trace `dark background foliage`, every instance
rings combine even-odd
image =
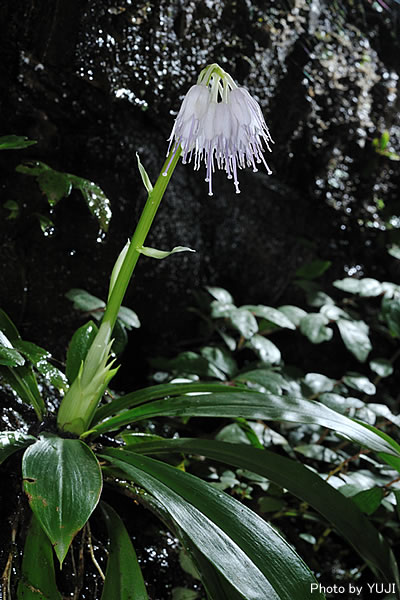
[[[170,131],[182,97],[206,63],[217,61],[259,100],[276,144],[269,162],[275,174],[240,172],[241,195],[223,175],[215,177],[215,195],[209,199],[203,173],[179,164],[150,235],[149,245],[165,249],[184,244],[196,249],[198,254],[179,254],[163,262],[142,258],[125,303],[137,311],[144,326],[133,335],[133,353],[137,357],[166,351],[185,335],[190,316],[186,311],[190,291],[206,283],[228,288],[239,302],[272,304],[296,300],[287,288],[298,266],[315,258],[333,260],[326,280],[357,273],[397,281],[396,261],[386,254],[386,245],[397,237],[398,163],[377,153],[371,142],[389,130],[389,150],[398,150],[399,3],[388,0],[385,6],[366,0],[256,0],[158,1],[66,0],[32,2],[4,0],[0,9],[2,38],[0,74],[2,134],[14,133],[36,139],[39,143],[23,151],[2,152],[0,170],[2,191],[0,249],[1,304],[24,332],[24,337],[47,347],[63,360],[67,340],[80,321],[63,295],[72,287],[81,287],[104,299],[114,259],[133,230],[146,196],[136,166],[136,151],[154,181],[161,167]],[[97,225],[76,191],[53,210],[54,232],[44,237],[35,214],[47,212],[46,201],[33,179],[14,172],[20,160],[32,158],[96,182],[109,196],[114,216],[106,239],[99,239]],[[14,200],[21,206],[18,218],[10,221],[5,201]]]

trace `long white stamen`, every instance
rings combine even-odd
[[[216,64],[211,64],[201,72],[196,85],[191,88],[184,98],[169,139],[169,150],[173,147],[173,156],[181,145],[183,163],[191,162],[193,156],[193,167],[197,171],[203,162],[206,168],[206,179],[208,183],[209,195],[212,195],[212,175],[216,169],[225,170],[228,179],[232,179],[237,193],[240,193],[237,170],[248,166],[257,172],[257,164],[263,163],[269,175],[271,171],[264,158],[264,146],[270,152],[273,141],[259,105],[246,89],[238,87],[229,74]]]

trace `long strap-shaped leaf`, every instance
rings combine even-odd
[[[34,514],[32,518],[28,531],[25,543],[22,565],[22,572],[17,591],[17,600],[37,600],[41,598],[45,600],[61,600],[61,594],[57,588],[54,565],[52,544],[42,529]]]
[[[288,543],[269,525],[244,505],[200,479],[159,461],[120,449],[108,449],[101,457],[107,460],[128,478],[142,486],[162,504],[177,524],[201,552],[246,600],[303,600],[310,595],[311,585],[315,580],[310,571]],[[315,598],[323,597],[316,589]]]
[[[101,600],[148,600],[148,597],[137,557],[128,533],[122,521],[113,508],[104,502],[100,505],[105,519],[110,540],[110,551],[108,560],[105,580]]]
[[[382,578],[388,582],[396,581],[400,590],[399,573],[395,558],[388,544],[352,500],[344,496],[315,473],[300,463],[293,460],[265,450],[261,450],[248,446],[211,440],[183,439],[173,439],[161,441],[134,443],[131,448],[135,452],[150,454],[181,452],[196,454],[234,466],[252,471],[267,478],[309,504],[329,521],[336,529],[355,549],[375,573],[380,573]]]
[[[204,587],[206,589],[209,600],[243,600],[243,596],[228,582],[214,566],[197,548],[185,534],[181,533],[183,542],[186,549],[190,554],[195,565]]]
[[[374,451],[400,456],[400,446],[389,442],[357,422],[337,412],[318,402],[308,400],[263,393],[242,391],[236,392],[198,395],[194,396],[189,395],[149,402],[145,404],[124,412],[95,426],[90,432],[94,434],[98,434],[112,430],[143,419],[153,418],[157,416],[191,416],[214,417],[243,417],[253,419],[275,420],[309,424],[317,424],[333,430]],[[90,433],[86,432],[82,437]]]
[[[192,382],[193,383],[173,384],[159,384],[140,389],[120,397],[98,408],[93,419],[93,424],[97,423],[109,416],[117,414],[121,411],[143,404],[150,401],[168,397],[174,397],[189,393],[205,392],[222,393],[237,392],[238,387],[232,387],[219,383],[206,383],[202,382],[198,383]]]

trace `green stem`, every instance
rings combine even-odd
[[[126,290],[140,255],[138,249],[143,246],[148,233],[172,174],[181,154],[181,148],[179,148],[173,156],[173,149],[168,156],[153,189],[149,194],[144,208],[128,249],[127,253],[111,293],[103,318],[102,323],[109,323],[111,331],[115,324],[121,304],[123,300]]]
[[[80,436],[89,426],[96,408],[110,380],[118,369],[111,370],[110,356],[111,336],[126,290],[140,255],[139,250],[143,245],[172,174],[181,154],[181,147],[176,150],[172,150],[169,154],[153,189],[149,192],[147,200],[139,221],[111,291],[101,325],[91,345],[77,377],[72,384],[62,401],[58,413],[57,422],[60,429]]]

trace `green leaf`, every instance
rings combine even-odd
[[[74,333],[67,350],[66,367],[66,373],[69,383],[72,383],[78,375],[81,365],[84,360],[93,341],[98,331],[96,324],[92,321],[90,321],[82,326]]]
[[[199,598],[199,592],[191,589],[180,587],[179,586],[172,589],[172,600],[198,600]]]
[[[5,312],[0,308],[0,329],[7,337],[12,342],[17,339],[21,339],[18,331],[14,324]]]
[[[210,303],[211,317],[215,319],[221,318],[225,318],[229,317],[232,312],[236,310],[237,307],[233,304],[229,303],[223,303],[215,300]]]
[[[2,431],[0,434],[0,464],[6,460],[9,456],[18,451],[25,448],[29,445],[36,442],[37,440],[34,436],[30,435],[17,431]]]
[[[148,597],[142,574],[135,551],[128,533],[122,521],[113,508],[104,502],[100,504],[106,522],[110,543],[110,549],[105,578],[101,600],[148,600]]]
[[[17,394],[22,400],[33,407],[40,422],[46,412],[45,404],[38,387],[36,379],[30,365],[22,365],[24,366],[10,368],[10,367],[0,367],[0,376]]]
[[[330,322],[324,315],[316,313],[311,313],[302,318],[300,322],[300,330],[312,343],[317,344],[321,343],[325,341],[328,341],[333,337],[333,330],[325,326]]]
[[[343,378],[343,382],[351,388],[364,393],[368,395],[373,395],[377,392],[375,386],[367,377],[355,372],[348,372]]]
[[[313,576],[289,544],[275,532],[275,530],[244,505],[199,479],[162,462],[122,450],[108,449],[101,457],[106,459],[127,477],[142,486],[158,500],[194,545],[216,568],[234,588],[248,600],[260,600],[266,597],[270,600],[303,600],[309,592],[311,583],[315,583]],[[316,598],[323,596],[316,592]]]
[[[170,251],[164,251],[148,247],[143,246],[136,248],[138,252],[146,256],[157,259],[163,259],[173,254],[183,252],[196,252],[196,251],[188,247],[179,246],[175,247]]]
[[[302,265],[296,272],[296,277],[304,279],[311,280],[321,276],[331,265],[332,263],[330,260],[326,261],[317,259],[309,263]]]
[[[230,293],[226,290],[222,288],[218,287],[210,286],[205,286],[205,288],[210,294],[212,296],[218,301],[224,304],[234,304],[234,300]]]
[[[44,532],[35,516],[33,514],[26,538],[22,563],[22,570],[18,585],[17,594],[17,600],[62,600],[62,597],[57,587],[55,574],[52,545]]]
[[[44,378],[58,389],[65,391],[68,388],[66,376],[46,359],[51,358],[50,353],[42,348],[33,343],[20,340],[16,340],[14,343],[15,347],[35,366],[36,370],[42,374]]]
[[[336,383],[336,381],[330,378],[329,378],[322,374],[316,373],[308,373],[304,380],[307,385],[312,391],[315,394],[319,394],[323,392],[329,392],[333,390]]]
[[[72,189],[71,183],[67,175],[52,169],[43,170],[38,176],[37,180],[40,188],[47,197],[50,206],[54,206],[63,198],[69,196]]]
[[[283,305],[277,309],[281,312],[297,327],[300,325],[301,319],[307,315],[307,312],[300,308],[296,306],[290,305]]]
[[[243,600],[243,596],[232,586],[206,557],[202,554],[185,534],[181,532],[183,544],[190,554],[193,560],[195,566],[199,574],[203,585],[208,595],[209,600]]]
[[[358,292],[361,297],[375,297],[380,295],[383,293],[383,289],[381,283],[375,279],[369,278],[364,278],[359,281],[359,290]]]
[[[166,359],[158,358],[149,360],[151,365],[156,368],[161,369],[181,375],[195,374],[204,377],[214,377],[222,380],[226,380],[226,375],[212,363],[204,357],[192,351],[181,352],[177,357],[170,359]]]
[[[239,308],[229,311],[229,320],[231,325],[234,329],[238,330],[241,335],[246,339],[250,339],[258,330],[258,326],[257,321],[254,316],[251,312],[245,309]]]
[[[237,371],[237,364],[235,360],[229,352],[223,348],[212,346],[204,346],[200,351],[202,356],[208,361],[216,366],[217,368],[230,377],[233,377]]]
[[[246,383],[250,388],[254,388],[256,391],[263,392],[270,392],[276,394],[282,394],[282,386],[284,385],[285,381],[281,374],[269,369],[254,369],[256,370],[246,371],[235,378],[235,381]]]
[[[381,313],[389,328],[391,334],[395,337],[400,337],[400,296],[396,294],[393,298],[383,297],[381,308]]]
[[[67,298],[73,302],[73,307],[77,310],[85,312],[97,312],[100,318],[105,307],[105,302],[82,289],[77,288],[73,288],[65,294],[66,298]]]
[[[258,499],[258,506],[261,513],[276,512],[281,510],[285,505],[285,500],[268,496],[265,496]]]
[[[375,487],[370,489],[362,491],[353,496],[351,496],[351,500],[359,507],[362,512],[368,515],[372,515],[379,507],[384,496],[384,490],[379,487]]]
[[[276,345],[268,339],[260,335],[255,334],[245,343],[246,347],[251,348],[255,351],[260,360],[264,363],[268,365],[278,364],[281,360],[281,355],[280,351]]]
[[[241,307],[241,308],[249,311],[257,317],[265,319],[278,326],[283,328],[287,328],[292,330],[296,329],[296,328],[292,321],[282,313],[282,311],[276,309],[268,306],[258,305],[246,305]]]
[[[18,149],[22,149],[28,147],[37,143],[37,141],[29,140],[26,136],[8,135],[0,137],[0,150]]]
[[[139,155],[136,151],[136,156],[138,164],[139,171],[142,179],[142,181],[149,195],[153,190],[153,187],[151,183],[150,179],[145,169],[140,160]]]
[[[110,207],[110,202],[109,200],[101,188],[91,181],[73,175],[67,174],[74,188],[78,189],[82,194],[92,215],[96,218],[102,231],[107,232],[112,215]]]
[[[372,371],[378,374],[382,378],[390,376],[394,371],[392,363],[388,360],[384,358],[377,358],[370,361],[369,365]]]
[[[396,562],[389,545],[368,519],[364,516],[355,504],[326,482],[316,473],[300,463],[266,450],[259,450],[252,447],[208,440],[177,439],[145,443],[136,445],[134,451],[148,454],[182,452],[192,455],[197,454],[239,468],[247,469],[267,478],[277,485],[288,490],[292,494],[309,504],[330,522],[335,528],[355,549],[375,573],[380,572],[385,580],[399,582],[399,576]]]
[[[24,357],[15,349],[9,346],[3,345],[1,343],[4,340],[5,336],[0,332],[0,365],[10,366],[11,367],[15,367],[24,365],[25,361]]]
[[[71,542],[76,533],[84,526],[97,504],[102,488],[102,478],[99,464],[95,456],[85,443],[77,439],[64,439],[47,433],[40,436],[39,441],[28,447],[23,456],[22,470],[24,483],[24,489],[28,497],[31,508],[48,536],[53,546],[61,565],[65,557]]]
[[[341,280],[337,280],[333,282],[334,287],[335,287],[341,290],[352,294],[356,294],[359,293],[360,287],[360,280],[353,278],[348,277]]]
[[[130,330],[133,328],[140,328],[141,324],[138,315],[132,310],[124,306],[121,306],[118,313],[118,319],[126,329]]]
[[[345,319],[338,319],[337,324],[340,334],[345,345],[350,352],[361,362],[365,362],[372,347],[369,337],[369,327],[362,321],[352,321]]]
[[[237,390],[233,387],[217,383],[203,383],[189,382],[191,383],[175,384],[175,383],[150,386],[120,397],[97,409],[95,416],[92,422],[96,423],[108,416],[118,413],[125,409],[140,405],[152,400],[160,399],[166,397],[174,397],[185,393],[206,392],[223,393],[236,392]]]
[[[364,426],[330,409],[319,402],[286,396],[281,396],[250,391],[236,391],[233,387],[233,391],[226,392],[194,395],[187,395],[148,402],[109,419],[95,426],[91,431],[97,435],[143,419],[151,419],[157,416],[178,416],[227,417],[253,419],[261,419],[320,425],[347,437],[357,443],[377,452],[385,452],[400,457],[400,452],[392,446],[390,442],[384,440],[377,433],[366,430]]]
[[[390,248],[388,248],[388,254],[397,259],[400,259],[400,246],[396,244],[392,244]]]

